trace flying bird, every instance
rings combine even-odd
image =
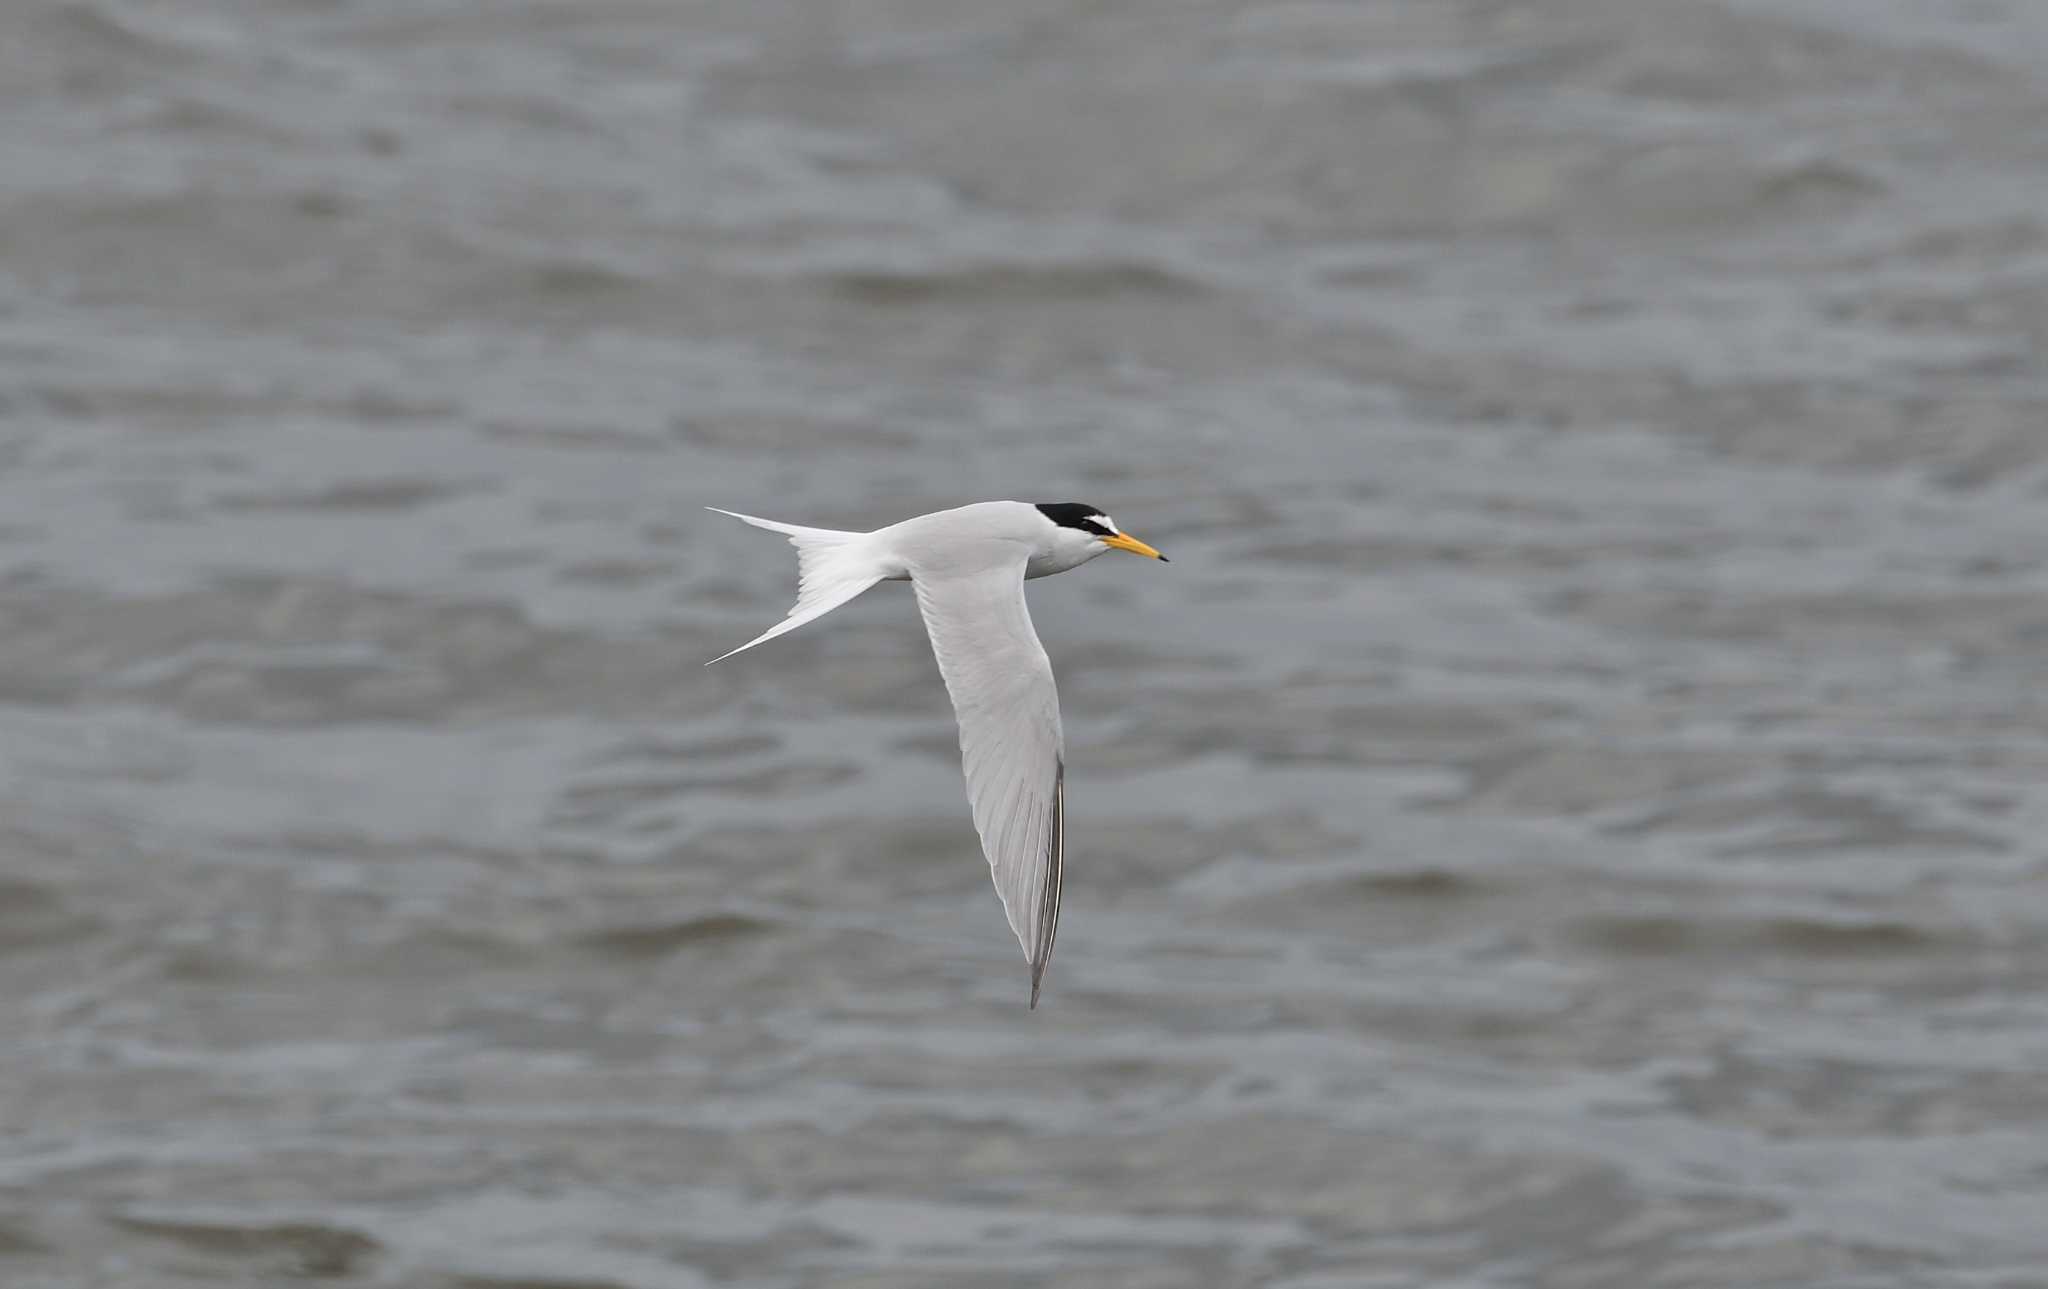
[[[713,663],[784,634],[843,605],[882,580],[909,580],[958,720],[967,792],[977,833],[1009,922],[1031,965],[1031,1008],[1035,1008],[1057,928],[1066,844],[1063,735],[1053,672],[1031,623],[1022,583],[1072,569],[1114,549],[1165,561],[1159,551],[1121,531],[1103,511],[1087,504],[991,501],[923,515],[869,532],[838,531],[780,523],[713,507],[706,508],[786,536],[798,551],[799,598],[783,621]]]

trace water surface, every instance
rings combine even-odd
[[[0,13],[0,1281],[21,1287],[330,1283],[434,1289],[693,1289],[698,1286],[1968,1286],[2048,1285],[2048,714],[2038,682],[2048,641],[2048,11],[2020,3],[1566,0],[1549,3],[771,3],[24,0]],[[709,672],[698,665],[775,621],[794,589],[787,547],[701,505],[850,528],[999,496],[1099,504],[1175,561],[1105,560],[1031,590],[1068,714],[1071,859],[1060,943],[1038,1012],[970,832],[944,690],[900,585]]]

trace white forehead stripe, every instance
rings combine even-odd
[[[1102,514],[1098,514],[1092,517],[1109,529],[1112,534],[1120,534],[1121,530],[1109,516]]]

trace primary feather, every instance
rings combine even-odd
[[[1023,558],[975,572],[934,577],[912,577],[918,603],[958,720],[964,771],[974,822],[1010,925],[1031,964],[1034,1008],[1056,931],[1064,851],[1063,738],[1055,682],[1048,658],[1033,629],[1023,592]]]

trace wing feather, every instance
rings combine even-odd
[[[994,568],[912,577],[918,603],[958,719],[967,794],[994,885],[1031,967],[1031,1005],[1035,1007],[1057,926],[1065,850],[1063,736],[1051,664],[1033,629],[1023,591],[1025,566],[1021,560]]]

